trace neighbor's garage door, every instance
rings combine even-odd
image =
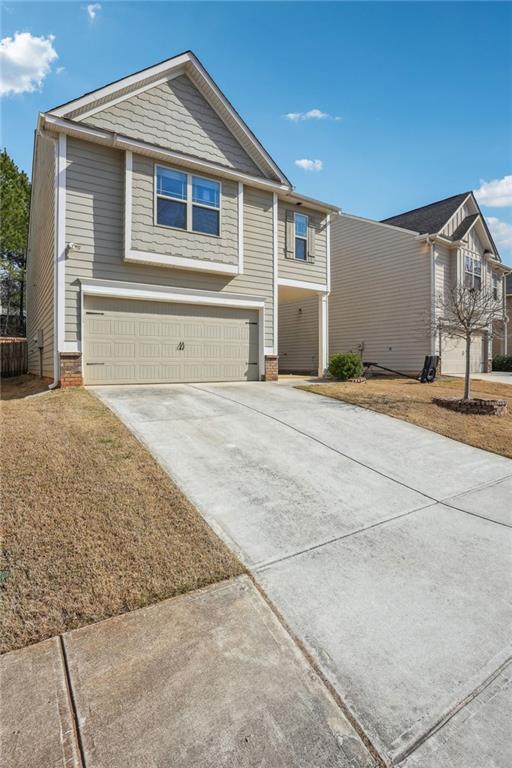
[[[84,352],[83,369],[85,384],[112,384],[250,380],[258,380],[258,311],[254,310],[93,297],[86,297],[84,312]]]
[[[465,373],[466,356],[465,339],[449,338],[443,335],[441,349],[441,369],[443,374],[461,374]],[[474,373],[482,372],[484,359],[483,350],[483,339],[482,335],[475,335],[471,342],[470,361],[470,370]]]

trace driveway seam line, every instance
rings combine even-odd
[[[438,502],[432,501],[431,503],[415,508],[383,520],[373,523],[367,526],[345,534],[340,535],[311,546],[302,550],[270,560],[264,562],[259,565],[253,565],[253,571],[263,571],[272,566],[282,562],[316,550],[342,540],[392,522],[420,511],[436,506]]]
[[[512,662],[512,657],[508,657],[502,664],[475,688],[451,709],[438,719],[438,721],[401,752],[397,752],[393,757],[393,764],[398,765],[407,758],[439,731],[459,712],[463,710],[466,706],[479,697],[482,692],[491,685],[494,681]]]
[[[269,597],[262,586],[250,570],[248,574],[259,594],[272,611],[287,634],[328,691],[331,696],[367,749],[373,759],[380,768],[391,768],[391,764],[377,749],[370,738],[349,707],[344,701],[341,696],[323,672],[312,655],[298,636],[294,633],[282,614]]]
[[[508,528],[512,527],[506,523],[502,523],[463,509],[431,496],[401,481],[387,475],[383,472],[353,457],[334,447],[329,445],[318,438],[301,430],[274,416],[251,406],[234,399],[210,390],[205,387],[201,387],[191,384],[186,385],[196,390],[206,392],[214,396],[239,405],[274,421],[309,439],[368,470],[377,474],[382,477],[424,497],[432,502],[441,504],[460,512],[478,517],[492,523]],[[472,491],[462,491],[459,495],[463,495]],[[499,480],[507,479],[510,475],[507,475]],[[458,498],[452,496],[446,498]]]
[[[63,636],[58,634],[58,640],[61,652],[65,675],[65,681],[71,707],[71,712],[81,761],[83,768],[87,768],[87,762],[85,756],[85,751],[82,739],[77,710],[74,689],[71,678],[67,654]]]

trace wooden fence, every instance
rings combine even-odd
[[[28,347],[26,338],[0,337],[0,373],[1,377],[9,377],[21,375],[27,373],[28,367]]]

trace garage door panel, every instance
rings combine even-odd
[[[257,380],[259,375],[258,356],[259,335],[257,311],[225,308],[96,298],[86,297],[84,324],[84,376],[87,384],[126,383],[152,383],[190,381]]]
[[[441,348],[442,370],[446,374],[461,374],[465,373],[466,359],[466,343],[464,339],[460,338],[451,338],[444,335],[441,340]],[[477,335],[472,338],[470,353],[470,371],[473,373],[478,373],[483,371],[484,356],[483,351],[483,339],[482,335]]]

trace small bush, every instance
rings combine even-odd
[[[331,356],[328,370],[331,376],[337,380],[344,381],[353,378],[361,376],[363,372],[363,365],[361,359],[357,353],[350,352],[348,353],[338,353]]]
[[[492,367],[493,371],[512,371],[512,355],[498,355],[493,358]]]

